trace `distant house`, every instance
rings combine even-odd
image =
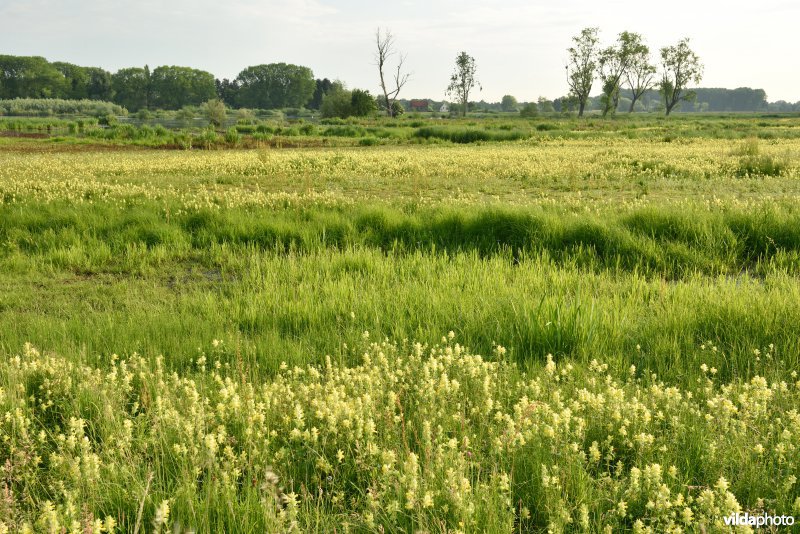
[[[449,113],[449,107],[447,102],[443,102],[439,110],[440,113]]]
[[[409,106],[410,111],[415,112],[424,112],[429,111],[430,107],[429,104],[429,100],[425,99],[411,99]]]

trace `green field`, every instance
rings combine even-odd
[[[0,461],[3,465],[0,531],[254,532],[726,532],[722,518],[734,512],[800,515],[800,120],[795,117],[702,117],[656,120],[435,122],[329,125],[359,134],[337,137],[321,124],[298,134],[224,140],[224,133],[204,150],[154,150],[147,135],[113,138],[76,131],[50,139],[0,137]]]

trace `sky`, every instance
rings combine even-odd
[[[316,78],[342,79],[348,87],[379,93],[374,40],[377,27],[390,29],[412,75],[399,97],[443,99],[458,52],[465,51],[475,58],[482,90],[474,93],[474,100],[498,101],[508,93],[523,101],[558,97],[567,93],[564,67],[572,37],[586,27],[599,27],[603,46],[611,44],[622,30],[643,34],[656,60],[659,48],[687,38],[705,66],[701,87],[763,87],[769,100],[800,101],[800,41],[798,37],[800,3],[795,0],[728,1],[676,0],[669,2],[628,2],[613,0],[504,1],[472,0],[385,1],[365,0],[170,0],[166,2],[151,0],[0,0],[0,54],[32,55],[110,70],[133,66],[183,65],[209,71],[219,78],[234,78],[246,66],[279,61],[311,67]],[[592,94],[601,92],[596,81]]]

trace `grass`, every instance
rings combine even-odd
[[[798,381],[800,342],[792,325],[800,324],[797,142],[790,137],[766,140],[679,136],[667,144],[637,122],[633,138],[574,137],[461,146],[368,146],[336,149],[186,152],[94,150],[14,139],[0,146],[0,406],[2,485],[0,530],[187,531],[521,532],[718,531],[725,515],[738,511],[800,515]],[[692,128],[755,130],[739,118],[691,121]],[[738,172],[745,159],[756,157],[781,161],[781,172]],[[356,139],[377,139],[367,123],[322,125],[315,128],[354,128]],[[586,123],[597,134],[607,126]]]

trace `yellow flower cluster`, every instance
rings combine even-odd
[[[0,529],[99,532],[130,528],[140,502],[145,502],[152,525],[166,531],[173,516],[203,531],[202,517],[190,515],[211,497],[234,510],[243,503],[257,503],[260,522],[273,531],[296,529],[321,509],[361,528],[442,526],[454,532],[511,531],[519,524],[560,532],[577,528],[588,531],[686,532],[720,527],[723,515],[746,510],[742,498],[788,514],[799,493],[796,475],[800,466],[800,382],[754,376],[749,381],[718,384],[710,375],[691,390],[670,386],[653,376],[637,378],[624,371],[620,382],[601,361],[585,366],[549,358],[541,371],[526,375],[505,360],[502,346],[487,360],[446,337],[441,346],[365,341],[360,366],[346,367],[327,360],[323,366],[285,368],[269,382],[253,382],[220,340],[194,361],[194,369],[168,370],[163,358],[150,359],[134,354],[96,367],[27,347],[20,355],[0,364],[0,457],[5,463]],[[156,474],[148,499],[141,501],[147,469]],[[95,516],[116,506],[130,511],[100,520]]]
[[[334,205],[360,199],[375,200],[402,197],[423,201],[470,203],[497,200],[515,203],[562,203],[565,198],[578,202],[645,203],[648,189],[660,189],[661,200],[704,200],[713,206],[721,195],[726,202],[756,202],[765,192],[796,201],[800,192],[793,184],[800,176],[799,141],[790,139],[760,144],[760,153],[784,162],[780,176],[761,177],[755,189],[752,180],[742,186],[736,177],[741,159],[736,153],[737,142],[717,139],[696,139],[678,144],[628,139],[536,140],[531,142],[468,147],[454,146],[387,147],[377,150],[347,148],[306,151],[205,151],[201,152],[139,151],[28,154],[0,153],[0,204],[27,200],[85,202],[112,200],[131,202],[139,200],[174,201],[186,207],[275,206],[307,202]],[[614,194],[612,199],[596,193],[601,191]]]

